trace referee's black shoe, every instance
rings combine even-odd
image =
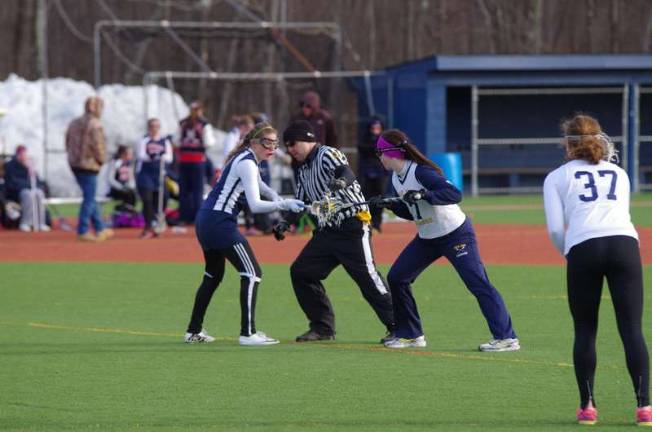
[[[296,338],[296,342],[302,343],[304,342],[308,342],[328,340],[334,340],[335,336],[332,334],[322,334],[310,329]]]

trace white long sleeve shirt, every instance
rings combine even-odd
[[[626,172],[613,163],[602,161],[594,165],[582,160],[572,160],[548,174],[544,182],[544,201],[546,220],[548,233],[554,245],[563,255],[567,255],[572,247],[589,239],[594,238],[621,235],[629,236],[638,239],[638,235],[632,223],[629,211],[630,197],[630,183]]]

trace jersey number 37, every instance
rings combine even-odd
[[[588,202],[595,201],[598,197],[598,192],[595,181],[595,178],[592,172],[586,171],[576,171],[574,177],[577,179],[583,179],[587,181],[584,185],[588,192],[579,195],[579,199],[584,202]],[[617,173],[612,170],[599,170],[598,173],[599,177],[611,177],[610,187],[607,196],[607,200],[618,200],[615,192],[617,177]]]

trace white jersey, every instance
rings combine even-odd
[[[626,172],[613,163],[602,161],[594,165],[582,160],[572,160],[548,174],[544,183],[544,201],[547,226],[549,235],[559,251],[566,255],[573,246],[592,238],[620,235],[630,236],[638,239],[638,235],[632,223],[629,211],[630,195],[630,183]]]
[[[462,225],[466,219],[466,216],[457,204],[438,205],[434,205],[425,200],[419,200],[415,205],[406,204],[417,226],[418,234],[420,238],[429,239],[437,238],[446,235],[450,233]],[[412,190],[429,189],[417,179],[416,172],[418,164],[408,160],[401,172],[394,172],[392,176],[392,184],[398,195],[401,196],[406,192]]]

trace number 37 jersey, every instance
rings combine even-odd
[[[595,165],[582,160],[572,160],[548,174],[544,183],[544,196],[546,219],[549,233],[556,247],[566,255],[573,246],[592,238],[620,235],[630,236],[638,239],[637,233],[632,223],[629,211],[630,197],[630,183],[626,172],[613,163],[602,161]]]

